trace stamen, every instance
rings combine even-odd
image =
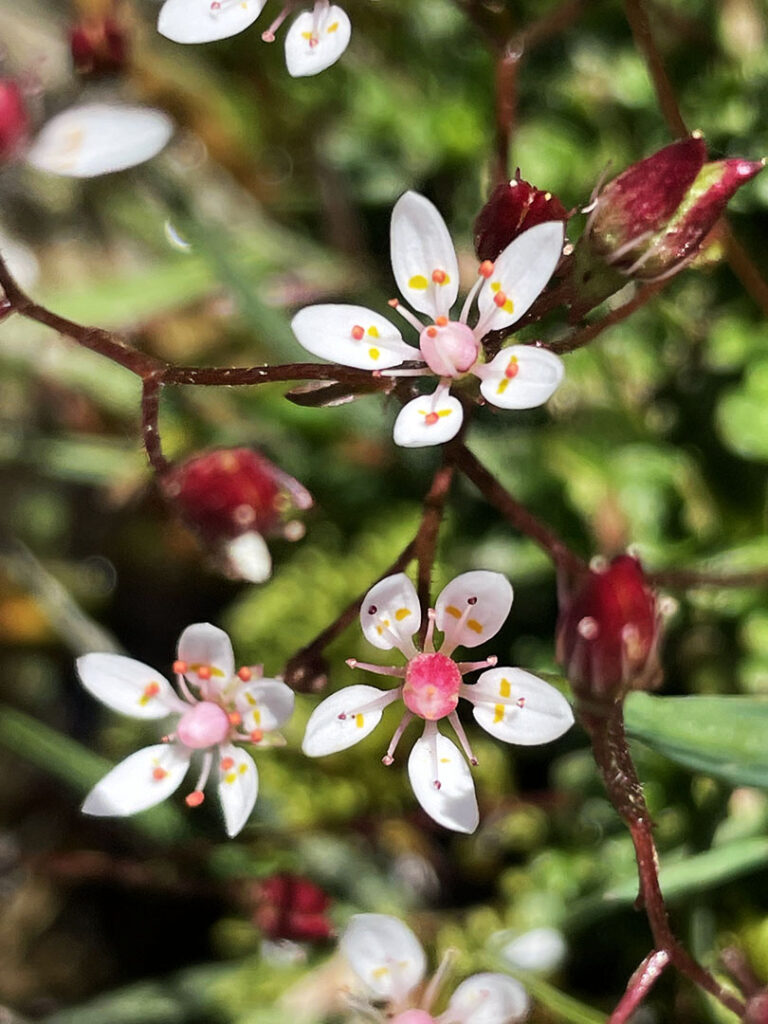
[[[205,799],[203,791],[208,780],[213,760],[213,751],[208,751],[204,755],[200,774],[193,792],[186,796],[185,801],[189,807],[196,807],[201,805]]]
[[[270,43],[275,41],[275,34],[295,6],[295,0],[290,0],[268,28],[261,35],[262,41]]]
[[[365,335],[365,329],[360,325],[354,325],[351,331],[351,335],[353,339],[359,341],[363,339]]]
[[[433,283],[441,285],[446,281],[447,275],[445,271],[441,269],[434,269],[431,276]]]
[[[424,653],[434,653],[435,649],[433,639],[436,617],[435,609],[429,608],[427,612],[428,624],[423,646]]]
[[[195,790],[187,795],[185,798],[185,803],[191,808],[195,808],[199,806],[204,802],[205,796],[201,790]]]
[[[234,727],[239,726],[242,722],[242,715],[238,712],[232,712],[227,715],[230,724]]]
[[[397,687],[396,689],[387,692],[362,705],[343,712],[338,715],[338,719],[343,721],[348,718],[366,714],[371,712],[381,710],[390,704],[401,698],[402,692],[402,687]]]
[[[152,775],[154,780],[161,781],[169,775],[168,771],[160,766],[158,766],[153,769]]]
[[[507,295],[502,291],[498,291],[494,296],[493,301],[496,306],[500,308],[503,308],[507,301]]]
[[[185,674],[188,669],[188,664],[184,661],[178,660],[173,663],[172,669],[174,673],[181,674]]]
[[[498,662],[498,656],[491,656],[482,661],[472,662],[463,662],[457,663],[457,667],[462,675],[489,667],[495,667]]]
[[[425,990],[421,1002],[421,1008],[429,1013],[433,1004],[434,1003],[445,980],[448,972],[452,964],[456,959],[458,955],[458,951],[454,948],[449,948],[444,954],[436,971]]]
[[[177,686],[184,700],[193,705],[198,703],[198,699],[191,691],[185,677],[182,673],[177,673]]]
[[[459,322],[466,324],[472,304],[481,286],[485,283],[486,276],[481,269],[486,264],[482,264],[479,271],[479,275],[466,297],[459,318]],[[490,264],[490,272],[488,276],[493,272],[493,264]],[[475,328],[473,332],[478,338],[477,330]]]
[[[420,333],[424,328],[424,324],[406,307],[401,304],[398,299],[394,298],[387,303],[395,310]]]
[[[437,740],[438,731],[435,722],[427,721],[422,738],[427,742],[433,765],[433,773],[434,777],[433,784],[434,788],[439,791],[442,785],[439,779],[439,768],[438,763]]]
[[[459,635],[467,621],[477,600],[470,598],[467,602],[467,606],[462,613],[460,618],[454,624],[452,620],[446,623],[447,627],[444,631],[445,638],[440,653],[450,657],[455,648],[461,645]]]
[[[456,711],[454,711],[449,714],[448,718],[459,740],[460,744],[472,766],[477,766],[479,763],[472,750],[463,727]]]
[[[394,754],[401,738],[408,725],[415,715],[411,711],[406,711],[401,720],[393,736],[385,754],[382,758],[382,763],[388,767],[394,762]]]
[[[247,682],[251,680],[253,674],[250,668],[245,665],[238,670],[237,675],[242,682]]]
[[[212,671],[210,666],[202,665],[197,669],[197,674],[200,679],[206,681],[210,680],[212,675]]]
[[[255,729],[249,734],[249,738],[252,743],[256,744],[260,743],[263,739],[264,735],[263,730],[259,729]]]
[[[446,316],[438,316],[435,320],[436,325],[440,327],[444,327],[448,325],[449,321]]]
[[[432,338],[436,337],[438,332],[436,327],[432,326],[427,329],[426,333],[428,337]]]
[[[346,664],[352,669],[360,669],[378,674],[389,676],[404,677],[406,672],[405,667],[389,666],[383,666],[361,662],[354,658],[346,659]]]

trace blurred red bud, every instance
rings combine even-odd
[[[693,136],[666,147],[629,168],[607,185],[597,198],[587,235],[591,251],[603,257],[610,265],[635,278],[650,280],[677,272],[695,255],[736,191],[763,168],[763,162],[734,159],[706,162],[706,144],[700,136]]]
[[[748,999],[744,1018],[745,1024],[768,1024],[768,993],[764,992],[755,995]]]
[[[258,883],[256,890],[257,905],[253,916],[254,922],[267,937],[273,940],[287,939],[293,941],[320,941],[330,939],[335,932],[327,914],[331,901],[329,896],[310,880],[293,874],[285,873],[271,876]]]
[[[629,689],[653,689],[660,681],[661,669],[658,660],[659,617],[656,596],[649,586],[639,561],[630,555],[619,555],[603,568],[590,569],[577,580],[572,590],[562,598],[557,630],[558,658],[576,695],[584,700],[594,702],[621,700]]]
[[[544,222],[568,219],[568,214],[559,199],[551,193],[542,190],[521,179],[519,175],[507,183],[496,187],[475,221],[474,234],[476,252],[480,260],[495,260],[512,240],[527,229]]]
[[[302,524],[291,518],[296,511],[311,508],[313,498],[302,485],[258,452],[248,448],[214,450],[197,455],[171,468],[162,479],[163,492],[187,524],[199,534],[203,542],[212,546],[231,575],[260,583],[270,575],[271,562],[262,537],[278,535],[290,540],[300,539],[304,532]]]
[[[70,30],[70,47],[75,72],[84,77],[96,78],[104,76],[123,74],[128,63],[129,51],[127,30],[115,19],[110,17],[96,17],[83,20]]]
[[[29,132],[29,120],[23,95],[18,83],[11,79],[0,79],[0,163],[4,163],[15,159],[23,150],[27,141]]]

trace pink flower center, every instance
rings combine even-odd
[[[442,377],[456,377],[470,369],[476,361],[479,353],[479,345],[472,331],[466,324],[456,321],[450,321],[443,317],[438,317],[435,324],[424,329],[420,335],[420,349],[425,362],[434,373]]]
[[[425,653],[417,655],[408,662],[403,691],[403,700],[410,711],[427,720],[437,720],[450,714],[457,706],[461,681],[461,675],[455,662],[445,655],[438,653]]]
[[[219,705],[209,701],[203,701],[194,705],[182,715],[177,728],[177,735],[180,742],[191,749],[202,749],[211,747],[223,742],[229,735],[231,723],[228,715]]]
[[[434,1024],[434,1019],[430,1014],[423,1010],[413,1009],[404,1012],[391,1019],[390,1024]]]

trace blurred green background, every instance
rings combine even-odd
[[[296,752],[314,697],[299,695],[287,748],[260,754],[261,793],[251,824],[236,841],[225,842],[213,799],[193,815],[178,797],[159,810],[125,821],[83,819],[78,804],[102,771],[156,733],[98,707],[75,680],[74,655],[111,646],[167,671],[182,627],[208,619],[231,631],[240,663],[262,662],[272,675],[387,566],[413,534],[439,452],[395,450],[390,437],[396,409],[378,396],[333,409],[302,409],[283,399],[284,387],[174,389],[163,398],[161,428],[172,458],[213,445],[257,445],[314,493],[305,541],[274,544],[275,578],[261,588],[235,584],[207,569],[199,548],[157,495],[140,444],[138,383],[127,372],[18,317],[0,325],[0,691],[0,997],[9,1021],[40,1018],[50,1024],[260,1024],[341,1019],[337,991],[344,979],[330,943],[287,946],[264,940],[257,881],[279,871],[299,872],[327,890],[336,926],[358,910],[406,914],[435,959],[450,945],[460,950],[453,980],[496,964],[491,935],[548,926],[563,932],[568,953],[560,966],[526,979],[537,998],[534,1022],[596,1022],[611,1009],[651,942],[643,917],[630,907],[635,894],[632,846],[605,797],[579,727],[549,748],[507,749],[472,730],[483,824],[472,838],[444,834],[418,811],[400,758],[388,772],[379,764],[388,725],[353,750],[315,763]],[[73,319],[125,332],[136,345],[174,363],[240,365],[305,359],[287,324],[296,307],[329,298],[383,307],[393,288],[387,246],[389,210],[401,191],[415,187],[434,200],[450,225],[472,280],[471,225],[488,192],[493,133],[493,61],[461,7],[446,0],[349,0],[353,41],[338,65],[314,79],[289,79],[281,46],[260,43],[260,27],[209,46],[177,47],[154,32],[157,2],[134,2],[132,69],[120,83],[83,84],[72,74],[65,34],[76,10],[64,2],[0,0],[4,71],[33,81],[38,120],[76,99],[121,95],[163,107],[179,122],[176,141],[145,168],[86,182],[53,179],[18,163],[0,174],[0,233],[28,249],[26,269],[38,300]],[[684,273],[633,318],[567,359],[567,380],[547,409],[518,414],[478,411],[468,445],[510,490],[586,556],[635,546],[651,569],[704,565],[726,570],[768,565],[765,464],[768,459],[768,328],[759,309],[718,254]],[[742,944],[768,982],[768,806],[765,765],[720,777],[690,755],[668,759],[654,713],[638,697],[636,753],[655,820],[676,928],[706,963],[726,944]],[[585,203],[607,163],[616,171],[671,141],[619,2],[593,0],[571,26],[525,56],[510,165],[570,207]],[[768,16],[761,0],[658,0],[648,8],[687,122],[705,133],[713,157],[768,154]],[[435,587],[470,567],[506,572],[517,590],[512,616],[489,653],[537,672],[554,672],[555,579],[547,559],[458,480],[441,533]],[[664,649],[667,694],[768,694],[768,612],[765,588],[678,591]],[[731,205],[732,228],[766,274],[768,174],[741,191]],[[637,1022],[728,1020],[688,985],[666,976]],[[330,648],[331,689],[353,680],[343,658],[372,656],[354,625]],[[508,15],[521,30],[554,4],[507,0]],[[754,717],[728,734],[738,740],[764,724]],[[716,735],[720,712],[701,706]]]

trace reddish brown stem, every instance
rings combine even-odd
[[[509,161],[510,147],[517,114],[517,82],[519,66],[524,52],[522,42],[516,41],[511,43],[497,59],[495,77],[496,126],[495,134],[494,159],[492,174],[494,184],[502,184],[510,179]]]
[[[434,475],[430,489],[424,500],[424,510],[422,520],[414,542],[415,546],[415,556],[418,562],[417,581],[417,591],[423,611],[430,606],[431,581],[439,530],[454,474],[454,466],[446,459]],[[427,619],[425,614],[421,626],[421,635],[423,640],[427,626]]]
[[[625,1024],[650,991],[669,963],[669,956],[665,949],[653,951],[645,958],[631,977],[624,995],[609,1018],[607,1024]]]
[[[557,534],[538,519],[509,493],[466,447],[463,443],[453,441],[447,446],[451,460],[460,471],[472,482],[491,505],[495,506],[514,527],[537,543],[552,559],[555,564],[570,573],[580,573],[586,571],[587,565]]]
[[[768,315],[768,285],[755,265],[744,247],[736,237],[724,218],[721,222],[724,232],[724,238],[729,265],[738,279],[766,317]]]
[[[654,40],[649,19],[644,0],[625,0],[625,12],[636,45],[644,59],[653,83],[659,105],[665,119],[673,134],[681,138],[687,137],[689,132],[681,113],[674,89],[668,76]]]
[[[549,350],[558,354],[571,352],[589,343],[605,330],[623,321],[644,305],[665,286],[666,281],[652,284],[641,289],[630,301],[615,309],[599,320],[577,329],[560,341],[545,345]]]
[[[167,367],[163,374],[163,383],[178,385],[217,386],[252,385],[274,382],[304,380],[326,380],[352,385],[365,385],[366,390],[391,390],[394,385],[394,378],[377,376],[371,371],[352,368],[336,364],[306,363],[293,363],[273,366],[264,365],[249,367]]]
[[[638,905],[644,908],[657,950],[666,952],[670,963],[697,985],[712,995],[727,1008],[741,1017],[745,1009],[744,1004],[721,985],[712,974],[695,961],[679,942],[672,931],[659,880],[658,856],[652,833],[652,823],[626,738],[622,704],[618,703],[608,705],[590,706],[580,702],[578,709],[582,723],[590,736],[594,756],[612,804],[629,829],[635,849],[640,886]]]
[[[159,430],[159,411],[161,391],[161,384],[156,376],[143,378],[141,407],[142,413],[142,433],[145,449],[150,463],[154,470],[160,474],[164,473],[170,466],[162,451],[161,440]]]

